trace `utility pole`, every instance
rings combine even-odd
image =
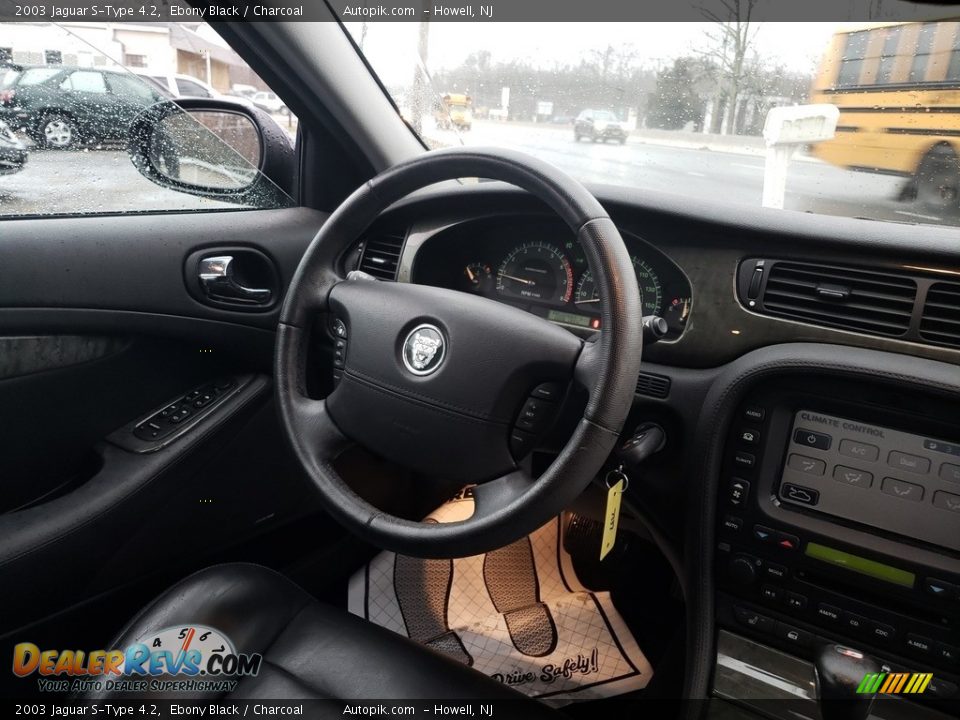
[[[411,111],[412,115],[411,121],[414,128],[418,134],[422,132],[422,122],[423,116],[428,107],[428,99],[429,89],[426,75],[429,41],[429,20],[424,20],[419,23],[418,56],[418,62],[415,68],[413,87],[413,94]]]

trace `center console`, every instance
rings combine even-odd
[[[725,448],[717,507],[716,552],[717,620],[720,627],[807,660],[826,642],[839,642],[862,649],[880,660],[890,672],[932,673],[925,687],[912,695],[938,706],[960,702],[960,419],[955,403],[945,398],[894,391],[869,384],[793,377],[756,385],[737,410]]]

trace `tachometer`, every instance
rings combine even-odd
[[[637,256],[631,257],[637,279],[642,303],[642,311],[644,316],[660,314],[662,299],[662,288],[659,278],[649,264]],[[581,278],[577,286],[574,301],[578,308],[587,311],[599,312],[599,294],[592,277],[592,273],[588,270]]]
[[[570,301],[573,288],[573,274],[570,262],[560,249],[550,243],[538,241],[531,241],[515,247],[506,257],[498,269],[496,277],[496,289],[501,295],[521,299],[530,299],[553,302],[566,303]]]

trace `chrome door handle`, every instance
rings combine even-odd
[[[202,258],[199,264],[198,275],[201,287],[209,298],[227,301],[252,304],[265,304],[269,302],[272,296],[272,290],[264,288],[252,288],[243,286],[237,279],[234,272],[234,257],[229,255]]]

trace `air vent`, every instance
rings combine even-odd
[[[921,318],[920,335],[927,341],[939,344],[960,347],[960,283],[936,282],[929,287]]]
[[[365,240],[358,269],[383,280],[396,280],[401,252],[405,237],[398,235],[378,235],[369,237]]]
[[[669,377],[643,372],[641,372],[638,378],[636,386],[636,393],[639,394],[662,399],[667,397],[669,393],[671,382]]]
[[[760,299],[761,311],[767,314],[801,320],[815,324],[842,328],[877,335],[896,337],[904,335],[909,328],[917,290],[916,282],[909,277],[892,273],[841,267],[785,262],[774,262],[769,266],[768,277]]]

